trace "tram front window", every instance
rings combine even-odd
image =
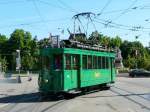
[[[43,71],[44,70],[49,70],[50,68],[50,60],[48,56],[43,56],[42,58],[41,56],[41,61]]]

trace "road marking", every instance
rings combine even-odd
[[[10,104],[7,104],[9,103],[0,105],[0,108],[2,108]]]

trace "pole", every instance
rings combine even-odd
[[[21,61],[20,54],[20,50],[16,50],[17,53],[16,64],[17,65],[16,68],[18,70],[19,74],[17,76],[17,82],[20,83],[21,83],[20,70],[21,66],[21,62],[19,61]]]
[[[138,51],[136,49],[135,53],[136,57],[136,70],[137,68],[137,63],[138,59],[137,61],[137,55]]]
[[[137,57],[138,53],[138,49],[136,49],[135,52],[136,60],[135,58],[136,63],[135,67],[136,65],[136,70],[138,65],[137,64],[138,58]],[[137,39],[139,38],[139,36],[135,36],[135,40],[137,43]]]

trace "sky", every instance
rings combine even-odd
[[[84,16],[79,16],[79,20],[76,18],[76,31],[79,31],[79,25],[82,32],[86,31],[88,35],[92,32],[96,30],[107,36],[114,37],[117,35],[121,37],[124,40],[135,41],[135,36],[139,37],[137,40],[143,43],[144,46],[148,46],[150,41],[150,0],[0,0],[0,33],[5,35],[9,38],[11,33],[16,29],[23,29],[30,32],[33,36],[37,36],[38,40],[49,36],[50,32],[54,35],[60,35],[60,39],[67,39],[69,36],[68,29],[73,32],[74,25],[74,21],[73,16],[80,13],[87,12],[91,12],[95,15],[91,15],[91,19],[88,19]]]

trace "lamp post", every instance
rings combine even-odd
[[[135,49],[135,54],[136,58],[135,60],[136,66],[136,70],[137,68],[137,60],[138,62],[137,57],[138,53],[138,49]],[[135,40],[137,43],[137,39],[139,38],[139,36],[135,36]]]
[[[17,53],[16,57],[17,55],[16,60],[16,70],[18,70],[19,74],[18,76],[17,74],[17,82],[20,83],[21,83],[20,73],[21,63],[20,50],[16,50],[16,55]]]

